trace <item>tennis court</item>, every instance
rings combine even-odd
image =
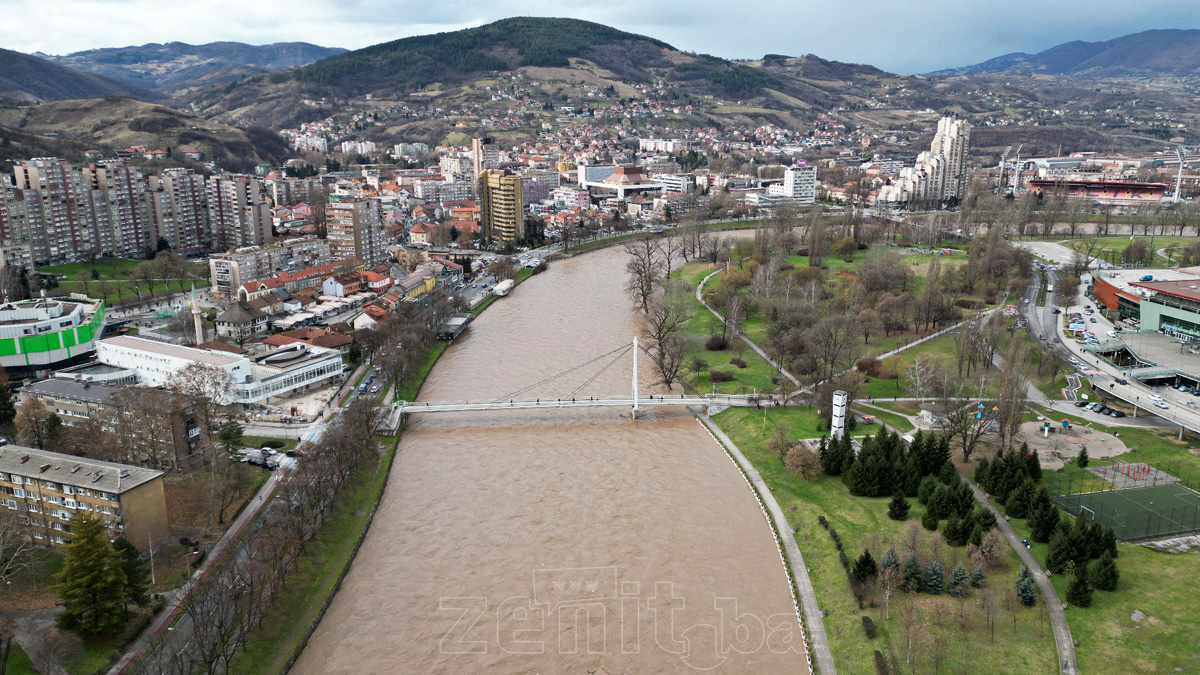
[[[1069,489],[1055,498],[1058,504],[1072,514],[1096,521],[1107,527],[1112,527],[1118,539],[1127,540],[1166,536],[1200,530],[1200,493],[1178,483],[1117,490],[1113,489],[1073,492]]]

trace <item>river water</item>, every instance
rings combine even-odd
[[[631,421],[628,410],[603,409],[447,414],[410,417],[381,506],[353,567],[293,671],[300,674],[353,673],[675,673],[702,670],[735,673],[807,672],[787,579],[771,531],[749,487],[721,448],[692,416],[682,409],[650,408]],[[440,359],[420,394],[423,400],[510,398],[523,388],[627,344],[636,332],[635,315],[623,290],[625,253],[616,247],[555,264],[485,311]],[[632,365],[627,353],[583,389],[576,390],[611,361],[611,357],[529,391],[527,397],[629,395]],[[647,359],[641,358],[639,380],[645,392],[654,379]]]

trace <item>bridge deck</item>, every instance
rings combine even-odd
[[[514,399],[499,401],[417,402],[399,402],[393,406],[393,411],[403,414],[482,411],[607,407],[633,407],[636,400],[631,397],[576,397],[557,399]],[[755,405],[760,397],[727,395],[707,396],[655,396],[636,398],[637,407],[711,405],[736,406]]]

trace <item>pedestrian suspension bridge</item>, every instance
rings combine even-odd
[[[639,395],[637,372],[638,351],[651,355],[634,338],[632,342],[607,353],[539,381],[505,396],[485,401],[436,401],[418,402],[396,401],[384,415],[377,426],[381,432],[392,434],[396,432],[407,415],[419,414],[503,411],[552,410],[570,408],[630,408],[632,418],[636,418],[639,410],[644,407],[671,406],[704,406],[710,414],[725,408],[772,405],[774,401],[763,395],[699,394],[692,393]],[[629,353],[633,355],[631,395],[596,396],[582,394],[588,387]],[[530,397],[530,393],[568,376],[599,365],[598,370],[566,395],[551,397]]]

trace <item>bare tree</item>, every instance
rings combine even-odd
[[[884,595],[885,603],[885,620],[890,619],[890,599],[898,587],[902,579],[902,571],[897,567],[893,566],[884,568],[878,579],[879,587]]]
[[[674,263],[683,256],[684,243],[682,238],[673,236],[660,238],[657,243],[660,253],[660,259],[662,267],[662,275],[664,279],[670,278],[674,268]]]
[[[1011,340],[1005,355],[1005,367],[999,374],[996,381],[996,395],[998,411],[996,420],[1000,436],[1000,447],[1008,447],[1008,441],[1015,436],[1024,420],[1027,397],[1028,381],[1025,376],[1029,350],[1024,340]]]
[[[623,244],[624,248],[629,257],[626,266],[629,277],[625,288],[635,303],[644,313],[649,311],[650,301],[664,275],[664,266],[661,250],[652,238],[645,236]]]
[[[971,384],[965,380],[952,380],[944,387],[940,397],[940,402],[943,407],[940,426],[951,439],[957,438],[960,442],[964,462],[969,461],[972,454],[985,434],[992,419],[986,406],[982,410],[970,400]]]
[[[923,399],[932,394],[938,366],[931,358],[925,355],[917,356],[909,367],[905,369],[905,377],[910,391],[916,398]]]
[[[210,428],[215,428],[223,410],[232,403],[233,381],[229,373],[219,366],[199,363],[191,363],[170,375],[166,382],[166,388],[189,399],[204,409],[207,422]]]
[[[857,344],[855,338],[859,332],[853,318],[846,316],[830,316],[819,320],[806,334],[813,355],[817,360],[819,370],[825,379],[831,378],[837,371],[839,367],[852,361]]]
[[[6,582],[14,575],[28,568],[31,562],[32,546],[31,540],[23,525],[19,521],[18,512],[5,508],[0,508],[0,583]]]
[[[662,384],[668,388],[675,382],[685,360],[686,346],[684,327],[692,315],[691,288],[681,281],[669,279],[663,288],[652,296],[649,302],[642,333],[646,340]]]
[[[15,421],[18,431],[19,438],[27,445],[42,449],[46,440],[46,431],[49,412],[39,399],[33,396],[26,396],[18,407]]]

